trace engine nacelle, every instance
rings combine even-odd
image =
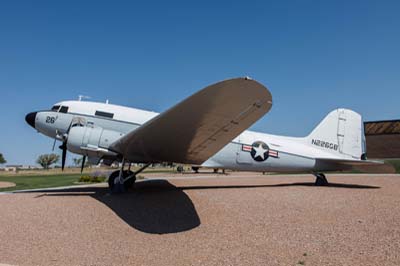
[[[69,151],[91,157],[96,157],[100,158],[104,156],[116,156],[117,154],[113,152],[108,150],[109,146],[115,141],[120,138],[124,135],[123,133],[111,130],[104,129],[100,127],[76,126],[71,128],[68,134],[67,147]]]

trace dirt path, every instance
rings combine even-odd
[[[12,187],[16,186],[16,184],[11,182],[8,182],[0,181],[0,188],[5,188]]]

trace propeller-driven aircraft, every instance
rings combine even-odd
[[[323,173],[327,171],[348,170],[355,166],[376,164],[380,162],[366,160],[366,143],[362,118],[358,113],[347,109],[337,109],[328,114],[318,126],[306,137],[290,137],[273,135],[245,130],[272,109],[272,97],[270,91],[258,82],[247,77],[227,80],[206,87],[164,112],[158,113],[106,103],[83,101],[63,101],[56,104],[49,110],[30,113],[26,115],[27,123],[44,135],[62,142],[62,168],[64,168],[67,150],[83,156],[82,168],[86,158],[93,163],[102,162],[109,165],[115,161],[122,162],[121,169],[113,172],[109,177],[108,183],[112,191],[122,191],[134,185],[136,175],[153,163],[168,162],[187,164],[203,167],[249,171],[298,172],[310,172],[316,176],[316,185],[326,185],[328,181]],[[133,173],[130,169],[130,163],[144,163],[143,167]]]

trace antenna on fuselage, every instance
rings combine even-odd
[[[82,99],[90,99],[91,97],[90,96],[80,95],[78,97],[79,102],[80,101],[82,101]]]

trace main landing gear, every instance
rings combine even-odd
[[[128,170],[124,170],[125,162],[123,158],[121,169],[113,172],[109,175],[108,182],[109,188],[112,193],[122,193],[129,189],[130,188],[134,187],[134,186],[136,179],[136,175],[138,174],[147,168],[150,164],[151,163],[147,164],[136,171],[134,172],[130,170],[130,168],[131,164],[129,164]]]
[[[318,186],[327,186],[329,184],[324,174],[322,173],[314,173],[314,175],[316,178],[315,185]]]

